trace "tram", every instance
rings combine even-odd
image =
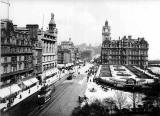
[[[41,88],[38,94],[38,104],[41,105],[45,103],[51,99],[51,95],[53,91],[54,92],[55,91],[55,87],[54,84],[52,85],[46,85]]]

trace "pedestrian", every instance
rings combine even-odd
[[[10,107],[10,103],[11,102],[7,103],[7,107]]]
[[[87,77],[87,83],[89,79],[89,74]]]
[[[22,96],[20,93],[20,98],[21,100]]]

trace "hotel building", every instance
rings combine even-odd
[[[143,38],[140,38],[134,39],[130,36],[126,37],[125,35],[124,37],[117,39],[119,40],[112,40],[110,34],[110,27],[108,23],[108,21],[106,21],[105,24],[102,29],[102,41],[101,56],[101,60],[102,64],[106,64],[121,65],[132,65],[143,66],[147,66],[148,64],[148,51],[149,45],[147,41]]]

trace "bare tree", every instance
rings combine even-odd
[[[112,98],[105,98],[102,102],[102,103],[105,107],[106,108],[108,109],[111,114],[112,114],[112,109],[113,111],[116,106],[116,101]]]
[[[121,91],[116,91],[115,94],[115,100],[119,109],[121,110],[123,106],[125,106],[127,103],[127,96]]]
[[[135,109],[137,105],[141,102],[142,98],[142,95],[134,92],[128,97],[132,100],[133,106],[134,110]]]

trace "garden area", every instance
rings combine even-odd
[[[100,77],[112,77],[109,65],[102,65],[100,72]]]
[[[153,78],[142,72],[132,66],[126,66],[126,68],[127,68],[139,78],[144,79],[153,79]]]
[[[148,69],[147,69],[150,74],[151,72],[151,74],[156,76],[160,78],[160,67],[156,66],[152,66],[154,67],[148,67]]]
[[[108,86],[104,86],[103,84],[95,82],[88,82],[87,87],[85,94],[85,97],[84,101],[81,102],[79,106],[74,109],[72,113],[72,116],[109,116],[128,115],[132,115],[136,114],[141,115],[147,114],[147,116],[152,116],[150,115],[158,116],[159,112],[159,107],[158,107],[152,104],[156,101],[154,100],[152,100],[151,97],[146,96],[142,94],[138,94],[137,92],[127,92],[120,90],[113,89],[113,87]]]

